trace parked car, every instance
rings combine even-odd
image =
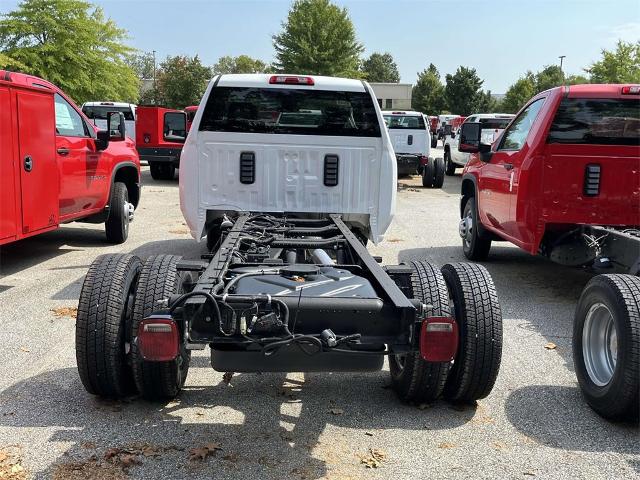
[[[466,118],[465,122],[472,123],[480,122],[481,126],[481,142],[490,145],[496,140],[515,115],[510,114],[474,114]],[[459,136],[456,130],[452,130],[449,136],[445,137],[444,154],[445,169],[446,175],[454,175],[456,168],[465,166],[469,158],[469,153],[462,152],[458,150],[459,140]]]
[[[82,111],[99,129],[104,130],[107,128],[107,114],[111,112],[120,112],[124,114],[126,129],[126,133],[128,137],[135,141],[136,137],[135,135],[136,105],[134,104],[118,102],[103,102],[86,102],[81,106]]]
[[[600,273],[588,283],[579,300],[574,321],[573,352],[576,374],[585,399],[599,414],[612,419],[637,418],[640,408],[640,207],[640,85],[576,85],[559,87],[538,94],[525,105],[493,145],[482,143],[482,124],[467,122],[461,128],[459,150],[472,154],[463,172],[460,231],[465,256],[475,260],[487,259],[492,240],[507,240],[532,254],[541,254],[560,264],[591,268]]]
[[[491,392],[499,370],[502,341],[502,318],[493,283],[485,267],[473,264],[449,264],[440,269],[424,260],[383,268],[365,248],[366,240],[380,242],[393,217],[396,192],[396,160],[382,114],[371,87],[364,81],[325,77],[257,74],[216,76],[208,86],[183,151],[183,168],[180,175],[180,204],[191,233],[198,241],[206,235],[210,252],[200,260],[184,260],[174,255],[155,255],[143,262],[134,255],[114,254],[99,257],[90,267],[80,296],[76,330],[76,352],[80,379],[89,393],[107,397],[122,397],[136,392],[153,401],[177,396],[185,382],[193,349],[210,348],[213,369],[223,372],[259,372],[380,371],[388,355],[392,387],[402,400],[419,404],[445,397],[451,401],[473,403]],[[109,302],[109,309],[88,308],[95,297]]]
[[[62,224],[74,221],[93,223],[104,223],[107,240],[113,243],[122,243],[127,239],[130,222],[140,198],[140,171],[138,155],[131,140],[126,137],[124,115],[120,112],[108,113],[108,130],[99,130],[61,90],[49,82],[33,76],[0,70],[0,245],[56,229]]]
[[[137,110],[136,131],[136,143],[138,152],[142,161],[148,161],[152,178],[156,180],[170,180],[174,178],[176,168],[179,168],[182,148],[188,132],[187,123],[187,116],[184,111],[157,106],[139,106]]]
[[[398,175],[407,175],[420,174],[423,178],[423,187],[441,188],[444,180],[444,160],[430,158],[430,134],[423,114],[415,111],[382,111],[398,164]]]

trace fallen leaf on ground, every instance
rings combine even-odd
[[[404,240],[397,238],[393,238],[386,240],[390,243],[396,243],[401,242]]]
[[[20,346],[20,351],[24,352],[28,352],[26,353],[30,352],[30,349],[26,347],[22,346],[21,348]]]
[[[89,460],[80,462],[63,463],[54,466],[52,480],[85,480],[89,479],[94,480],[126,480],[128,477],[119,466],[111,463],[105,463],[99,462],[94,458],[90,458]]]
[[[95,443],[91,442],[85,442],[81,444],[81,447],[85,449],[95,449],[96,447]]]
[[[52,308],[51,311],[55,317],[60,318],[64,317],[73,318],[75,319],[77,317],[78,309],[75,307],[59,307],[57,308]]]
[[[190,449],[189,454],[189,461],[203,461],[208,457],[214,455],[218,450],[222,450],[219,444],[215,443],[209,443],[202,447],[194,448]]]
[[[374,433],[370,432],[365,432],[365,435],[370,436],[374,436]]]
[[[522,475],[531,476],[536,476],[536,473],[532,471],[527,471],[522,473],[524,474]]]
[[[328,411],[332,414],[335,415],[342,415],[344,412],[344,410],[339,408],[332,408]]]
[[[453,443],[447,442],[443,442],[438,445],[438,448],[444,449],[448,449],[455,448],[457,445]]]
[[[549,342],[543,347],[548,350],[553,350],[557,348],[557,345],[555,343],[551,342]]]
[[[21,464],[21,460],[19,457],[17,452],[13,453],[10,448],[10,451],[0,450],[0,480],[25,480],[27,477],[27,473]]]
[[[387,460],[387,455],[384,451],[380,449],[370,448],[368,454],[360,455],[361,464],[365,465],[366,468],[378,468],[383,465],[381,464]]]

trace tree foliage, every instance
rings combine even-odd
[[[529,71],[524,76],[519,78],[507,91],[501,103],[501,108],[508,113],[516,113],[536,92],[536,86],[535,75]]]
[[[260,73],[269,73],[273,71],[272,67],[259,59],[255,59],[247,55],[241,55],[236,57],[228,56],[220,57],[217,63],[212,68],[212,72],[214,75],[221,74],[237,74]]]
[[[130,55],[125,61],[140,79],[153,79],[155,71],[155,59],[153,53],[149,52],[143,52]]]
[[[275,66],[280,72],[291,73],[354,77],[359,76],[360,55],[364,47],[357,41],[354,26],[350,19],[346,8],[341,8],[333,4],[328,0],[296,0],[289,11],[287,19],[282,25],[282,31],[273,37],[276,61]]]
[[[392,83],[398,83],[400,80],[400,76],[397,65],[391,54],[387,52],[383,53],[373,52],[371,56],[363,61],[362,67],[362,71],[369,82]]]
[[[5,68],[20,70],[46,79],[59,86],[78,103],[90,100],[106,99],[118,101],[136,101],[138,96],[138,78],[125,60],[134,51],[123,43],[126,38],[126,32],[105,16],[102,10],[83,0],[23,0],[14,11],[4,14],[0,20],[0,50]]]
[[[620,40],[617,43],[615,51],[602,50],[602,57],[600,61],[595,62],[588,68],[584,70],[591,75],[591,83],[640,83],[640,40],[634,43],[630,42],[625,42]]]
[[[447,102],[448,110],[456,114],[466,116],[478,111],[484,95],[482,90],[483,80],[479,78],[474,68],[460,66],[454,75],[446,74],[445,97]]]
[[[439,115],[446,107],[444,91],[444,87],[441,81],[439,72],[435,65],[431,63],[428,68],[418,74],[417,80],[412,92],[412,108],[429,115]]]
[[[187,106],[198,104],[212,75],[211,69],[203,65],[197,54],[195,57],[183,56],[168,57],[161,63],[157,75],[157,90],[154,94],[157,102],[170,108],[182,109]]]

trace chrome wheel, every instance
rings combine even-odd
[[[582,338],[582,351],[586,370],[592,382],[601,387],[607,385],[611,380],[615,371],[617,359],[617,333],[612,313],[604,303],[596,303],[590,307],[585,319]]]

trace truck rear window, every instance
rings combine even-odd
[[[426,129],[425,125],[424,120],[422,116],[413,116],[391,115],[385,115],[384,117],[387,128],[392,129]]]
[[[337,136],[379,137],[381,135],[373,100],[367,92],[357,92],[246,87],[216,87],[211,93],[206,104],[199,127],[200,131],[289,134]]]
[[[564,98],[561,103],[556,114],[547,139],[547,143],[580,144],[629,145],[640,145],[640,100],[634,99],[598,99]]]
[[[481,124],[481,129],[505,129],[512,119],[510,118],[501,119],[499,118],[482,118],[478,120]]]
[[[90,119],[107,120],[107,114],[110,112],[121,112],[124,114],[125,120],[133,121],[134,119],[133,113],[130,107],[102,106],[84,106],[82,109],[83,113]]]

